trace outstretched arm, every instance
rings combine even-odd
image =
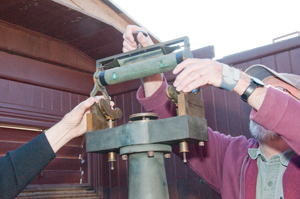
[[[9,151],[6,156],[0,159],[0,163],[1,167],[0,172],[0,197],[6,199],[15,198],[38,174],[47,166],[50,161],[56,157],[56,152],[70,140],[83,134],[86,132],[86,114],[93,103],[99,100],[100,97],[91,97],[81,103],[73,109],[70,113],[66,114],[62,120],[52,127],[45,133],[43,133],[21,147],[13,151]]]

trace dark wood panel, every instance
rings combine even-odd
[[[81,147],[71,146],[66,146],[62,147],[58,152],[57,150],[57,157],[62,158],[68,158],[79,159],[79,154],[81,154]]]
[[[0,91],[6,94],[0,96],[0,114],[1,118],[0,123],[7,123],[23,125],[28,126],[37,126],[45,128],[49,128],[57,122],[68,112],[79,103],[88,97],[84,95],[75,94],[62,91],[23,83],[4,79],[0,79],[1,84]]]
[[[292,69],[290,59],[289,52],[281,52],[283,53],[276,54],[276,58],[277,72],[283,73],[282,72],[288,73],[292,73]]]
[[[78,70],[86,71],[92,73],[95,69],[95,60],[88,56],[82,52],[66,43],[36,32],[11,24],[5,22],[0,20],[0,49],[4,51],[38,60],[42,60],[47,62],[64,66]],[[59,27],[51,26],[47,23],[43,24],[38,23],[34,23],[30,25],[40,25],[40,28],[45,27],[44,30],[54,28],[58,29]],[[31,16],[26,15],[22,18],[29,23],[33,20],[26,20],[26,18]],[[44,22],[46,18],[42,18],[43,14],[38,17],[34,20],[42,19]],[[53,15],[56,11],[51,11],[50,14]],[[13,14],[15,15],[17,13],[22,13],[19,11]],[[3,17],[3,14],[9,14],[7,13],[1,13]],[[32,13],[35,15],[38,13]]]
[[[26,130],[15,129],[9,128],[1,128],[0,126],[0,141],[15,142],[22,143],[26,143],[33,139],[34,137],[38,136],[41,132]],[[83,136],[79,136],[81,137],[77,137],[69,141],[65,146],[74,146],[81,147]]]
[[[270,55],[272,56],[263,57],[261,60],[261,64],[262,64],[272,69],[277,70],[276,67],[275,59],[275,55]]]
[[[219,62],[224,63],[235,65],[235,64],[244,63],[252,60],[261,58],[287,51],[295,49],[300,47],[300,37],[296,37],[283,41],[284,42],[279,42],[261,47],[242,52],[227,56],[223,58],[218,60]]]
[[[89,95],[93,88],[94,82],[93,84],[92,74],[89,74],[50,64],[44,62],[38,61],[23,57],[6,53],[0,51],[0,78],[8,79],[17,81],[60,90],[86,95]]]
[[[207,119],[208,126],[212,128],[212,129],[216,129],[217,128],[216,117],[215,100],[213,89],[213,87],[209,86],[200,90],[203,92],[201,93],[204,101],[205,115],[206,121]]]
[[[73,171],[64,170],[60,171],[54,170],[44,170],[46,171],[42,171],[30,184],[32,185],[37,184],[69,184],[74,183],[79,184],[80,182],[81,177],[81,173],[79,170]]]
[[[55,158],[50,162],[44,170],[44,171],[49,170],[63,170],[68,171],[70,170],[75,171],[79,171],[81,166],[82,166],[81,161],[80,159],[75,159],[59,158]]]
[[[292,50],[290,52],[291,63],[292,65],[292,70],[293,74],[297,74],[300,75],[300,48]]]
[[[26,143],[33,139],[35,137],[39,135],[40,133],[41,132],[34,131],[22,130],[6,128],[1,128],[0,126],[0,140],[2,141],[17,142],[21,142]]]
[[[214,96],[216,100],[215,99],[215,104],[217,123],[217,127],[218,128],[214,129],[225,134],[229,134],[229,130],[228,123],[229,122],[227,106],[227,99],[225,93],[227,91],[216,88],[213,88],[214,92]]]
[[[81,151],[81,147],[71,146],[63,146],[57,153],[57,157],[62,158],[79,159],[79,155]],[[8,141],[0,141],[0,155],[2,155],[2,156],[6,155],[8,151],[12,151],[17,149],[24,145],[25,144],[24,142]]]
[[[243,101],[241,101],[240,97],[235,94],[237,93],[230,92],[226,92],[227,106],[228,117],[229,133],[233,136],[239,136],[242,131],[242,127],[241,129],[242,123],[241,118],[240,107],[240,103],[243,103]]]

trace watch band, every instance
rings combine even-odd
[[[240,71],[237,69],[233,67],[229,67],[229,66],[225,64],[221,64],[223,65],[222,74],[222,80],[221,84],[219,88],[224,89],[228,91],[232,91],[233,89],[236,85],[239,79],[240,75]]]
[[[251,80],[250,85],[246,88],[245,92],[241,95],[241,99],[245,102],[247,102],[249,97],[250,97],[250,96],[254,91],[255,89],[259,87],[263,87],[264,85],[264,83],[259,80],[256,81],[256,78],[253,77]]]

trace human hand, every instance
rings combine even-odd
[[[150,96],[160,87],[163,81],[163,78],[162,74],[156,74],[154,75],[142,78],[142,82],[144,87],[145,94],[145,98]],[[147,32],[146,30],[137,26],[133,25],[128,25],[124,34],[123,35],[123,40],[124,38],[123,45],[123,52],[127,52],[130,51],[137,49],[137,44],[135,41],[132,33],[136,31],[142,31]],[[137,38],[140,44],[144,47],[148,46],[153,45],[153,42],[149,36],[145,37],[141,32],[137,34]]]
[[[174,74],[178,74],[180,71],[180,73],[176,78],[173,84],[177,91],[180,91],[189,92],[196,88],[207,85],[211,85],[217,87],[221,86],[222,78],[222,73],[223,65],[215,61],[208,59],[188,59],[177,65],[173,71]]]
[[[89,113],[90,106],[94,104],[96,102],[97,104],[101,98],[105,98],[102,96],[98,96],[94,97],[91,97],[87,99],[79,104],[72,110],[64,116],[62,120],[52,127],[45,133],[48,140],[54,152],[58,151],[62,146],[72,139],[86,133],[87,129],[86,118],[87,113]],[[113,107],[115,103],[111,102],[111,106]]]
[[[140,27],[133,25],[128,25],[124,34],[123,35],[123,40],[124,38],[123,45],[123,52],[126,52],[131,51],[137,49],[137,44],[134,39],[133,34],[134,32],[139,31],[147,32],[146,30]],[[144,47],[148,46],[153,45],[153,41],[151,40],[150,36],[145,37],[141,32],[137,34],[137,39],[142,46]]]

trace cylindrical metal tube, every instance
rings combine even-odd
[[[141,78],[152,75],[169,71],[173,70],[177,65],[187,58],[188,55],[190,54],[188,50],[184,50],[179,52],[165,55],[155,58],[127,65],[120,67],[118,67],[103,71],[99,74],[98,83],[103,86],[116,84],[124,82],[135,79]]]
[[[148,158],[147,152],[143,152],[145,153],[140,153],[130,154],[129,157],[129,199],[138,199],[142,198],[153,199],[169,199],[168,187],[167,185],[166,174],[164,164],[164,152],[155,152],[154,158]]]

